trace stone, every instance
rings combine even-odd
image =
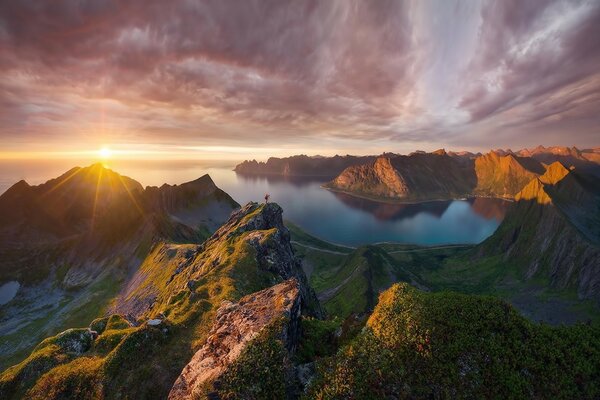
[[[236,303],[226,301],[218,308],[215,320],[206,342],[194,355],[191,360],[184,368],[173,386],[169,395],[169,399],[193,399],[198,388],[205,387],[207,383],[215,382],[240,355],[246,346],[264,329],[284,316],[287,322],[280,335],[288,351],[293,352],[299,339],[299,324],[301,308],[301,296],[298,280],[290,279],[272,287],[244,297]]]

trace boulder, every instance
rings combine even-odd
[[[290,279],[267,289],[245,296],[236,303],[224,301],[217,312],[215,320],[205,344],[195,353],[191,360],[184,368],[173,386],[169,395],[169,399],[189,399],[197,397],[199,391],[211,383],[215,382],[240,355],[253,339],[257,337],[261,331],[280,321],[284,321],[279,336],[288,351],[293,352],[299,339],[299,322],[301,310],[301,298],[298,280]]]

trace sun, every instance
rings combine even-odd
[[[98,150],[98,154],[100,158],[105,159],[107,159],[111,157],[113,153],[109,147],[104,146]]]

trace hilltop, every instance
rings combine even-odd
[[[200,243],[223,223],[238,205],[232,198],[216,186],[208,174],[192,182],[179,185],[143,188],[137,181],[119,174],[97,163],[84,168],[76,167],[58,177],[38,186],[31,186],[23,181],[17,183],[0,196],[0,282],[16,281],[21,285],[16,300],[4,306],[0,320],[1,349],[0,366],[11,360],[22,359],[34,343],[44,337],[58,332],[74,323],[84,322],[107,308],[125,280],[137,270],[155,246],[169,246],[174,243]]]

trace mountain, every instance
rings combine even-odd
[[[0,374],[0,395],[3,399],[20,398],[141,398],[229,398],[232,392],[245,398],[284,397],[301,389],[301,382],[295,380],[296,368],[292,360],[301,336],[302,316],[321,317],[320,306],[292,249],[289,232],[282,222],[282,210],[278,205],[250,203],[232,214],[227,222],[201,245],[159,247],[146,260],[143,267],[130,277],[118,301],[123,314],[113,314],[94,320],[88,328],[71,329],[42,341],[27,359]]]
[[[398,398],[415,399],[446,398],[599,398],[598,378],[600,361],[600,328],[597,324],[552,328],[546,325],[533,324],[518,314],[514,308],[500,300],[485,296],[474,296],[448,292],[428,293],[417,290],[406,284],[397,284],[381,294],[377,307],[357,335],[331,357],[317,361],[316,375],[311,382],[306,398],[319,399],[352,399]]]
[[[333,269],[329,272],[330,278],[323,283],[329,287],[318,294],[319,300],[326,310],[333,315],[342,316],[347,316],[353,313],[368,313],[373,309],[381,292],[389,288],[394,283],[400,281],[408,282],[423,289],[427,289],[415,275],[401,266],[384,250],[376,246],[364,246],[357,249],[347,256],[338,268]]]
[[[57,178],[37,186],[31,186],[23,181],[17,183],[0,196],[0,283],[17,282],[20,287],[14,300],[3,306],[0,316],[0,365],[22,359],[34,343],[44,337],[58,332],[74,323],[82,323],[106,310],[128,277],[135,273],[154,247],[170,246],[176,243],[200,243],[227,219],[232,210],[238,207],[237,203],[223,191],[216,187],[208,174],[193,182],[180,185],[143,188],[138,182],[106,168],[100,163],[83,168],[76,167]]]
[[[476,157],[474,161],[474,166],[477,182],[477,184],[472,193],[476,195],[506,198],[512,198],[530,181],[539,175],[544,173],[544,168],[542,164],[531,158],[519,157],[509,153],[504,155],[493,151],[492,152]]]
[[[446,199],[468,196],[478,196],[512,198],[533,178],[544,173],[544,166],[534,159],[516,156],[510,153],[505,154],[494,151],[484,155],[474,155],[467,153],[462,155],[448,154],[441,150],[433,153],[416,152],[408,156],[394,155],[385,155],[378,158],[375,162],[347,168],[340,175],[324,186],[334,190],[340,190],[354,195],[386,200],[415,201]]]
[[[536,279],[556,289],[574,289],[580,299],[593,299],[600,300],[600,189],[600,184],[597,178],[580,172],[576,169],[569,170],[559,162],[555,162],[549,166],[544,174],[532,180],[515,197],[515,202],[496,232],[479,246],[478,252],[488,257],[497,255],[517,266],[522,277],[528,280]]]
[[[470,192],[475,183],[475,175],[453,157],[449,156],[443,149],[432,153],[414,153],[408,156],[389,154],[384,154],[372,162],[347,168],[333,180],[324,186],[329,189],[341,191],[371,198],[410,201],[421,201],[464,196]]]
[[[332,179],[323,186],[330,189],[377,200],[408,202],[447,199],[468,196],[480,196],[512,199],[531,179],[544,173],[546,166],[558,161],[569,167],[574,166],[580,171],[600,177],[600,148],[595,148],[580,150],[575,147],[538,147],[531,149],[524,149],[516,151],[497,149],[484,154],[465,151],[447,152],[441,149],[430,153],[416,151],[406,156],[386,152],[380,156],[359,156],[311,157],[304,155],[281,158],[269,158],[268,162],[244,161],[236,166],[235,171],[247,175],[269,175],[286,177],[309,176]]]
[[[144,193],[144,201],[148,209],[160,211],[168,214],[176,221],[194,228],[204,227],[213,232],[226,220],[233,209],[239,206],[230,196],[215,185],[209,175],[204,175],[196,180],[178,185],[171,185],[165,184],[160,187],[147,187]]]
[[[516,154],[520,156],[530,157],[548,165],[557,161],[568,167],[574,166],[579,170],[594,174],[600,177],[600,148],[594,148],[581,150],[575,147],[567,147],[557,146],[545,147],[540,145],[535,148],[519,150]]]
[[[51,241],[86,232],[92,233],[97,237],[106,237],[106,231],[126,230],[128,226],[136,223],[141,213],[135,208],[135,202],[140,200],[143,189],[141,185],[132,179],[120,175],[98,164],[83,168],[76,167],[57,178],[38,186],[30,186],[24,181],[19,182],[7,190],[0,198],[0,235],[4,244],[21,245],[25,242]]]
[[[375,157],[369,156],[341,156],[337,155],[332,157],[311,157],[304,155],[299,155],[285,158],[279,158],[271,157],[265,162],[258,162],[255,160],[242,162],[235,167],[234,171],[241,174],[262,175],[301,176],[327,177],[330,178],[334,177],[347,167],[365,163],[375,159]]]

